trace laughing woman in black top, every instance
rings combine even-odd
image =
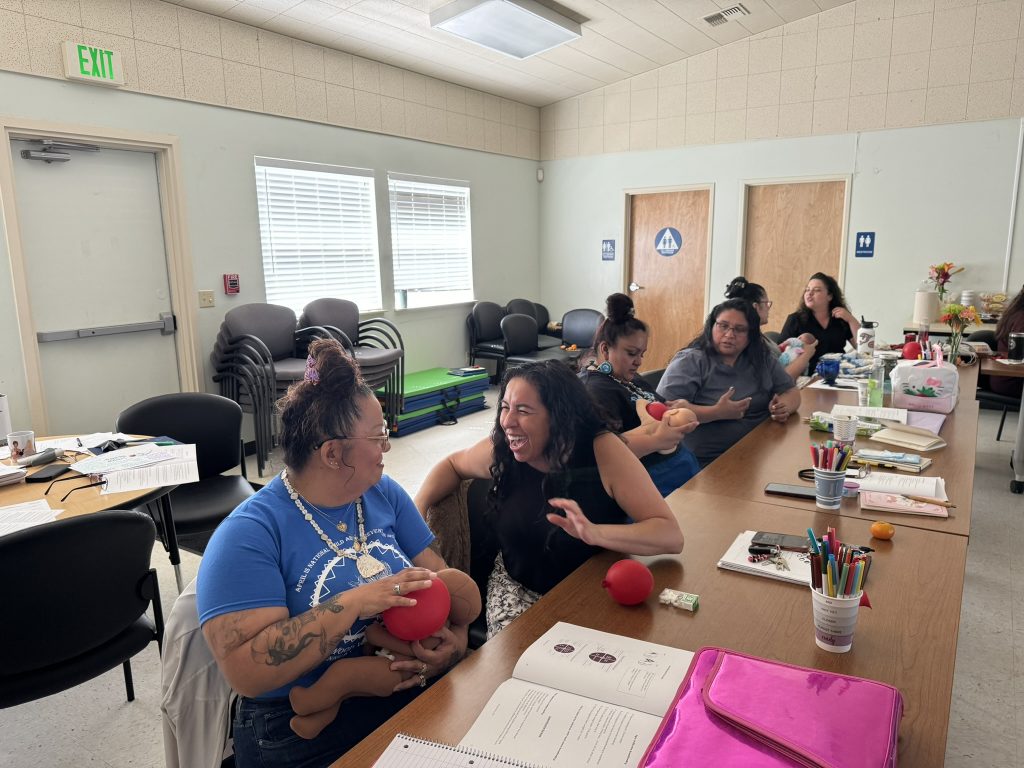
[[[783,338],[796,337],[803,333],[810,333],[819,341],[809,362],[809,371],[813,372],[819,358],[826,353],[843,353],[847,342],[854,339],[861,326],[846,305],[842,292],[834,278],[819,272],[812,275],[805,287],[799,309],[788,316],[781,332]]]

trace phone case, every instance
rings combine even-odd
[[[775,546],[781,549],[791,551],[805,551],[809,545],[808,538],[797,535],[768,532],[757,532],[751,542],[752,545],[771,546]]]
[[[71,471],[71,467],[66,464],[51,464],[27,476],[25,481],[29,483],[36,482],[47,482]]]

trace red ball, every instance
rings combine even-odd
[[[647,413],[656,420],[661,421],[665,412],[668,410],[666,404],[659,402],[651,402],[646,407]]]
[[[395,606],[383,612],[382,616],[385,626],[390,633],[399,639],[406,641],[422,640],[440,629],[448,618],[451,602],[449,591],[441,579],[433,579],[429,588],[409,593],[409,596],[418,602],[413,606]]]
[[[902,351],[904,359],[916,360],[922,353],[922,345],[915,341],[907,342],[903,345]]]
[[[623,605],[635,605],[643,602],[652,591],[654,583],[653,576],[648,568],[640,562],[630,559],[624,559],[613,564],[607,572],[602,584],[612,599]]]

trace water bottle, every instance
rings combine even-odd
[[[857,335],[857,352],[860,357],[864,358],[868,358],[872,357],[875,347],[875,340],[877,323],[872,321],[866,321],[862,315],[860,328]]]
[[[868,382],[869,392],[868,407],[882,407],[883,403],[883,396],[885,380],[885,362],[880,358],[875,358],[871,376]]]

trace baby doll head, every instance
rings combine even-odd
[[[478,587],[469,575],[457,569],[448,568],[438,572],[438,578],[444,582],[448,589],[451,600],[451,605],[449,613],[449,621],[456,625],[467,625],[473,622],[481,612],[482,604]]]

